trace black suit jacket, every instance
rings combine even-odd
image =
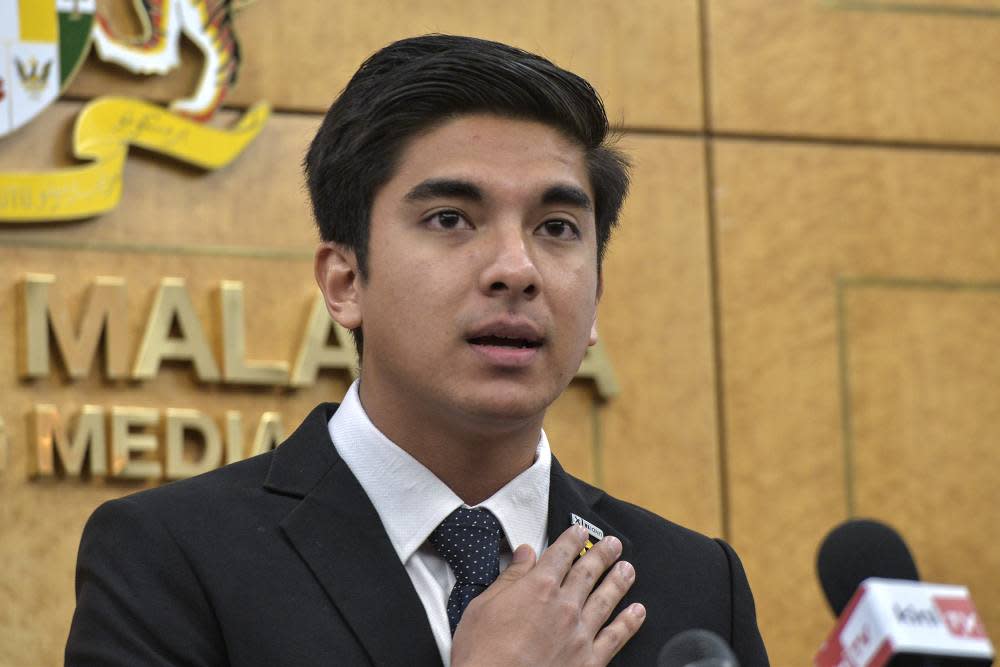
[[[330,442],[327,423],[336,405],[318,406],[287,441],[272,452],[196,477],[108,502],[97,509],[84,530],[77,564],[77,604],[66,651],[66,664],[108,667],[150,665],[329,666],[340,665],[417,666],[441,664],[424,609],[368,497]],[[553,460],[548,521],[548,541],[554,541],[569,524],[573,512],[623,540],[623,557],[635,565],[638,579],[622,605],[639,600],[649,609],[644,626],[615,659],[614,665],[653,666],[662,643],[685,628],[706,628],[732,643],[743,667],[767,666],[766,653],[757,628],[753,600],[740,562],[729,546],[680,527],[571,477]]]

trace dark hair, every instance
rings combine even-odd
[[[392,177],[399,156],[409,140],[437,124],[463,114],[485,112],[508,117],[542,122],[562,132],[584,149],[594,198],[599,266],[629,186],[628,160],[610,145],[612,138],[606,113],[600,97],[587,81],[539,56],[504,44],[470,37],[434,34],[396,41],[367,58],[328,111],[305,157],[304,166],[315,219],[322,238],[354,251],[361,279],[367,279],[370,212],[377,191]],[[360,356],[362,344],[361,331],[353,331]]]

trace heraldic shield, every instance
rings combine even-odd
[[[0,137],[10,133],[28,123],[56,100],[70,82],[85,58],[90,43],[96,0],[0,0]]]

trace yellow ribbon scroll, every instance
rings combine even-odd
[[[114,208],[121,199],[123,169],[129,145],[138,146],[208,170],[224,167],[239,155],[259,133],[270,114],[270,106],[263,101],[250,108],[233,127],[225,130],[208,126],[139,99],[109,96],[95,99],[86,105],[76,119],[73,137],[74,156],[82,160],[91,160],[92,164],[46,171],[0,173],[0,224],[71,220],[97,216]]]

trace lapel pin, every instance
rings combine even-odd
[[[601,529],[572,512],[570,516],[571,525],[579,525],[584,527],[588,532],[589,536],[584,546],[579,555],[581,557],[595,545],[599,541],[604,538],[604,533]]]

